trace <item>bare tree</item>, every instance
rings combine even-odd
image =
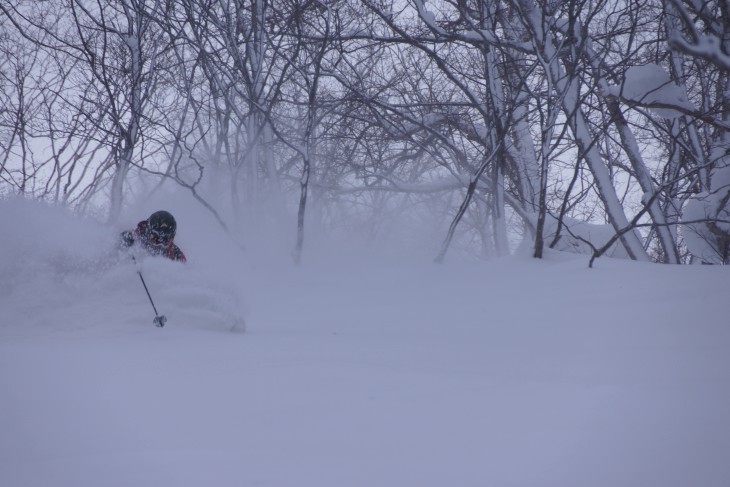
[[[55,100],[47,100],[51,108],[62,99],[65,111],[73,113],[72,119],[63,120],[63,114],[51,113],[52,123],[48,135],[51,141],[55,140],[55,124],[66,123],[65,132],[75,140],[72,144],[87,147],[88,141],[95,141],[96,147],[90,150],[96,155],[106,154],[104,164],[85,176],[92,179],[88,186],[92,192],[109,184],[109,219],[116,219],[123,203],[124,185],[130,168],[144,159],[144,155],[135,153],[150,126],[149,105],[158,88],[158,70],[168,48],[166,39],[150,28],[152,24],[149,14],[151,5],[159,2],[140,0],[70,0],[62,4],[42,4],[20,1],[0,7],[21,35],[55,55],[57,66],[72,68],[57,73],[63,80],[54,91],[59,97]],[[54,146],[56,168],[59,164],[59,148]],[[77,149],[71,159],[80,156]],[[42,81],[54,83],[46,77]]]
[[[455,245],[489,256],[509,253],[518,236],[542,258],[545,246],[604,254],[611,249],[637,260],[727,262],[729,250],[730,158],[729,7],[723,2],[579,0],[560,2],[529,0],[362,1],[252,0],[68,0],[61,3],[6,0],[0,2],[0,86],[0,192],[21,192],[82,207],[102,201],[115,219],[135,178],[174,182],[187,190],[229,231],[260,229],[296,220],[294,258],[301,260],[308,221],[329,229],[360,227],[373,238],[387,231],[390,215],[407,214],[413,219],[433,218],[437,262]]]

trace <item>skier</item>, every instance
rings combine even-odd
[[[137,226],[133,231],[124,231],[121,235],[121,248],[129,248],[137,242],[150,254],[156,256],[163,256],[177,262],[186,263],[186,257],[179,247],[173,242],[176,231],[176,222],[173,215],[166,211],[162,210],[154,213],[146,220],[140,221]]]

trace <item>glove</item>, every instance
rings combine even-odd
[[[126,248],[131,247],[134,243],[134,236],[132,232],[130,231],[125,231],[121,233],[120,240],[120,245],[122,248]]]

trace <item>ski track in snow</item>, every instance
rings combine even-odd
[[[663,266],[604,259],[588,270],[585,257],[551,253],[543,262],[516,257],[492,261],[436,265],[406,261],[317,259],[299,267],[232,264],[226,273],[205,266],[204,259],[184,265],[148,258],[139,264],[159,311],[169,318],[165,329],[153,327],[154,314],[132,263],[77,251],[45,245],[28,252],[0,239],[15,260],[0,260],[0,270],[32,263],[23,276],[0,275],[0,487],[120,486],[427,487],[459,486],[612,487],[677,486],[726,487],[730,472],[730,333],[727,300],[728,269],[717,266]],[[229,333],[233,322],[246,319],[245,333]]]

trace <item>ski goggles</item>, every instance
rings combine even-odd
[[[154,242],[157,243],[167,244],[172,240],[175,234],[175,230],[166,226],[159,228],[150,228],[150,234]]]

